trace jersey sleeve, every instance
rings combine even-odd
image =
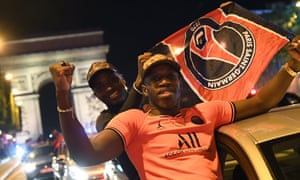
[[[111,129],[118,133],[121,137],[125,146],[125,148],[133,141],[136,136],[137,138],[138,131],[140,126],[141,127],[142,126],[144,122],[145,116],[144,112],[138,109],[131,109],[126,111],[125,111],[115,116],[108,124],[105,129]]]
[[[211,101],[203,103],[196,105],[197,109],[204,114],[205,114],[206,117],[211,120],[215,122],[214,123],[215,128],[217,128],[223,125],[233,122],[235,114],[235,110],[233,105],[231,102],[225,101],[221,101],[215,100],[217,101]]]

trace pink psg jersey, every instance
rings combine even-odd
[[[125,149],[133,163],[137,169],[141,178],[145,180],[164,179],[187,179],[191,180],[216,179],[222,179],[217,151],[214,138],[214,133],[215,129],[225,124],[231,123],[234,118],[234,109],[231,103],[224,101],[212,101],[198,104],[192,107],[181,109],[180,113],[176,116],[161,115],[157,116],[152,116],[140,110],[132,109],[124,112],[118,115],[108,124],[107,128],[112,129],[118,133],[123,139]]]

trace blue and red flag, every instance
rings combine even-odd
[[[233,2],[228,2],[223,4],[218,8],[197,19],[157,44],[153,49],[162,46],[167,46],[176,60],[181,66],[181,71],[185,81],[196,95],[203,101],[216,100],[227,100],[231,101],[246,98],[252,88],[254,87],[260,76],[277,52],[289,42],[294,35],[287,31],[267,21],[261,17]]]

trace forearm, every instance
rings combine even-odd
[[[92,157],[90,158],[87,156],[90,155],[93,150],[92,146],[89,140],[89,139],[85,133],[84,129],[78,120],[75,113],[71,97],[70,98],[70,93],[65,91],[59,91],[61,92],[56,92],[57,103],[59,114],[60,124],[64,138],[70,152],[71,157],[78,163],[84,165],[86,165],[95,164],[94,160],[96,159]],[[81,147],[83,148],[78,148]]]
[[[70,92],[73,76],[73,74],[75,67],[74,65],[66,62],[61,63],[53,64],[48,67],[50,71],[54,82],[56,91],[57,109],[59,113],[60,124],[64,138],[69,150],[72,157],[79,164],[84,165],[88,165],[95,164],[99,161],[96,157],[97,157],[97,153],[94,149],[82,126],[78,120],[75,113]]]
[[[262,111],[266,111],[273,107],[277,106],[277,105],[283,97],[285,94],[290,84],[294,78],[294,77],[291,76],[283,66],[276,75],[261,89],[257,95],[257,97],[263,106],[262,107]]]
[[[249,99],[234,102],[236,109],[236,120],[240,120],[245,118],[263,113],[274,107],[278,104],[285,94],[290,84],[294,78],[293,75],[290,74],[285,67],[282,67],[277,74],[260,89],[257,95]],[[291,64],[290,67],[296,71],[298,71],[299,64],[295,65],[293,64],[297,61],[291,59],[287,62]]]
[[[298,35],[293,38],[293,40],[287,45],[286,49],[289,54],[289,58],[288,60],[282,67],[275,77],[262,88],[256,98],[258,99],[263,106],[261,111],[265,111],[272,107],[273,107],[279,103],[279,102],[283,97],[290,84],[300,70],[300,49],[299,44],[300,36]]]

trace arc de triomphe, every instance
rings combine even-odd
[[[10,73],[14,76],[11,82],[11,86],[14,93],[14,100],[21,110],[21,127],[22,132],[29,132],[32,139],[36,139],[40,135],[44,133],[42,126],[41,112],[39,102],[39,90],[41,86],[52,81],[49,69],[50,64],[64,60],[68,61],[76,66],[72,87],[72,94],[74,102],[74,108],[79,119],[85,128],[94,128],[94,121],[99,113],[105,108],[104,104],[96,100],[91,95],[91,91],[87,85],[86,74],[91,63],[97,61],[106,61],[106,55],[108,51],[108,46],[103,43],[103,31],[94,31],[88,32],[35,38],[6,42],[0,54],[0,69],[1,73]]]

